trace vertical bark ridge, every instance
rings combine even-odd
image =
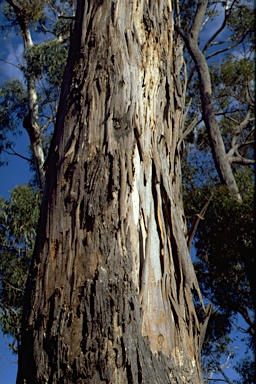
[[[171,9],[168,1],[106,1],[78,1],[78,16],[81,40],[75,42],[70,54],[67,69],[67,84],[64,84],[56,128],[49,158],[46,188],[40,226],[46,230],[38,236],[30,281],[28,285],[18,379],[18,383],[176,383],[201,383],[198,336],[199,326],[194,308],[191,290],[195,287],[199,291],[186,243],[180,187],[181,183],[180,160],[176,148],[182,133],[181,121],[184,107],[184,93],[179,78],[182,67],[182,40],[174,40]],[[33,377],[26,369],[28,362],[32,367]]]

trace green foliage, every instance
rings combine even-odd
[[[23,120],[27,113],[27,94],[20,80],[14,79],[5,82],[0,89],[0,153],[9,148],[14,146],[14,143],[11,139],[9,133],[15,136],[19,135],[21,132],[19,128],[19,122]]]
[[[211,74],[214,86],[214,91],[216,107],[226,111],[228,110],[235,111],[237,110],[237,106],[240,105],[239,112],[241,112],[241,107],[248,109],[252,101],[248,96],[249,91],[253,96],[254,92],[254,59],[249,54],[238,57],[232,54],[227,54],[221,61],[221,63],[217,62],[213,62],[211,66]]]
[[[195,244],[197,260],[194,264],[201,290],[204,297],[214,305],[214,310],[210,318],[202,354],[203,369],[206,374],[216,370],[217,362],[224,356],[231,359],[236,356],[232,344],[232,332],[238,315],[242,316],[247,325],[244,341],[250,346],[253,341],[255,327],[251,314],[254,308],[252,287],[249,266],[251,265],[255,254],[254,195],[254,174],[251,168],[236,171],[236,179],[243,199],[243,203],[238,203],[229,193],[224,186],[218,185],[214,188],[207,186],[195,186],[192,181],[189,188],[185,189],[184,199],[188,223],[190,227],[194,215],[198,213],[213,191],[213,198],[207,210],[204,220],[200,221],[197,231]],[[243,367],[241,362],[238,370],[242,375]]]
[[[231,37],[232,41],[236,41],[243,38],[247,38],[253,49],[254,35],[254,22],[255,12],[252,5],[252,1],[249,0],[245,1],[239,1],[234,8],[229,19],[228,20],[227,25],[231,32]]]
[[[23,32],[24,24],[27,28],[33,25],[34,31],[32,35],[35,40],[41,42],[26,47],[23,57],[23,62],[19,67],[24,80],[13,79],[4,83],[0,89],[0,151],[1,159],[0,166],[8,163],[8,154],[15,154],[15,138],[21,131],[24,119],[28,116],[28,93],[26,89],[29,82],[35,84],[34,94],[37,96],[38,120],[40,131],[40,138],[41,142],[48,142],[52,130],[56,115],[57,107],[64,70],[67,57],[69,44],[70,20],[58,16],[69,15],[72,11],[72,6],[73,2],[60,0],[37,1],[23,0],[16,3],[11,0],[4,4],[4,15],[8,24],[5,29],[18,31],[23,37]],[[47,143],[45,149],[49,148]]]
[[[3,333],[13,337],[14,341],[11,347],[16,352],[15,342],[18,341],[19,336],[22,311],[22,304],[23,296],[29,265],[33,250],[34,245],[39,214],[39,209],[41,197],[40,194],[36,194],[30,186],[26,185],[22,185],[14,188],[9,201],[0,198],[0,323]]]
[[[243,143],[250,142],[250,145],[242,145],[239,149],[241,156],[248,158],[254,158],[253,153],[253,131],[255,123],[253,118],[254,114],[254,60],[251,56],[237,57],[231,54],[227,54],[220,62],[213,62],[210,68],[213,87],[213,92],[215,109],[217,114],[222,135],[227,151],[231,148],[234,135],[238,135],[239,130],[241,131],[237,142]],[[209,152],[210,148],[207,134],[203,124],[197,130],[197,135],[194,137],[197,148]],[[250,119],[245,126],[241,129],[249,111],[251,115]]]
[[[247,355],[246,357],[239,362],[235,367],[235,369],[239,374],[241,378],[239,381],[237,380],[234,381],[235,384],[255,384],[256,380],[256,373],[255,366],[255,362],[251,360]]]
[[[35,22],[39,20],[42,17],[45,6],[47,2],[48,1],[42,0],[19,0],[19,1],[27,20]]]
[[[19,7],[19,13],[18,11],[19,16],[18,16],[20,20],[27,24],[33,24],[39,21],[43,16],[45,7],[47,3],[47,0],[20,0],[17,2],[11,0],[7,0],[2,7],[2,11],[10,27],[11,27],[18,31],[19,21],[16,16],[18,14],[14,12],[14,7]]]
[[[73,1],[53,0],[44,1],[22,0],[15,2],[11,0],[4,3],[3,12],[5,19],[5,30],[13,30],[24,37],[24,28],[34,28],[33,37],[38,43],[26,48],[22,63],[19,67],[24,80],[13,79],[4,83],[0,89],[0,154],[14,154],[15,139],[19,134],[24,121],[29,114],[27,84],[32,81],[37,87],[33,90],[38,101],[37,107],[39,112],[38,120],[43,148],[47,154],[50,140],[52,124],[55,119],[61,84],[67,56],[69,42],[70,20],[58,18],[59,15],[66,15],[72,12]],[[4,333],[14,337],[14,343],[11,347],[15,350],[15,344],[19,337],[23,294],[29,263],[33,250],[39,213],[40,194],[35,194],[30,186],[20,186],[13,189],[9,202],[0,198],[0,251],[1,255],[0,266],[0,325]],[[2,161],[0,166],[7,162]],[[31,166],[34,173],[36,169]]]
[[[56,40],[51,41],[32,46],[26,54],[25,56],[27,65],[27,76],[33,75],[37,78],[45,77],[49,87],[51,87],[52,92],[56,87],[60,88],[61,83],[66,62],[68,50],[68,46],[63,44],[62,42],[56,39]],[[50,91],[48,88],[48,94]]]

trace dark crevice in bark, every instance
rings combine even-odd
[[[148,350],[146,346],[142,347],[146,340],[139,336],[135,339],[131,338],[131,334],[137,333],[137,326],[140,321],[138,317],[139,314],[134,310],[137,306],[136,302],[138,298],[130,296],[128,307],[123,299],[127,294],[131,282],[126,280],[122,280],[122,276],[118,275],[119,277],[114,273],[113,283],[110,287],[106,279],[105,275],[102,274],[87,284],[84,289],[83,298],[84,308],[82,309],[83,317],[83,349],[86,353],[87,358],[86,364],[84,377],[88,377],[89,372],[97,371],[102,373],[99,383],[111,383],[110,377],[108,372],[111,368],[105,366],[105,359],[108,359],[108,354],[104,353],[105,348],[104,346],[105,340],[112,340],[115,346],[116,342],[112,327],[113,318],[117,315],[117,320],[116,327],[122,326],[122,336],[120,337],[119,344],[115,348],[117,352],[115,356],[119,361],[118,366],[125,368],[125,383],[161,383],[168,382],[166,374],[164,370],[158,378],[159,372],[155,367],[156,360],[150,353],[148,356]],[[98,365],[93,369],[91,365],[95,359],[94,354],[98,353]],[[104,295],[108,285],[107,292],[112,292],[113,297]],[[93,299],[93,307],[88,300],[89,294]],[[119,291],[119,301],[112,300],[118,296],[114,293]],[[105,296],[104,303],[100,298]],[[90,327],[86,326],[89,321]],[[147,375],[145,371],[148,371]]]
[[[170,304],[172,308],[172,313],[174,318],[174,322],[178,329],[179,325],[179,314],[177,314],[177,312],[173,304],[172,305],[172,301],[170,299]]]
[[[108,184],[108,188],[107,201],[110,202],[112,201],[114,197],[113,198],[113,193],[115,190],[115,183],[114,178],[115,170],[113,169],[115,164],[113,156],[110,153],[109,155],[109,171]]]
[[[104,121],[103,123],[104,125],[104,144],[108,144],[107,143],[107,137],[108,133],[107,131],[108,127],[107,123],[108,123],[109,116],[110,116],[108,103],[112,92],[111,91],[110,77],[109,79],[108,77],[107,82],[106,90],[105,103]],[[109,153],[108,152],[107,145],[106,145],[105,150],[105,154]]]
[[[159,200],[158,194],[156,188],[157,184],[160,188],[160,184],[157,179],[156,168],[153,160],[152,163],[152,192],[154,204],[154,212],[157,226],[158,236],[159,234],[160,245],[159,256],[161,267],[162,277],[164,273],[164,259],[163,257],[164,245],[161,232],[158,215],[159,214],[158,210],[159,208],[158,207],[161,203]]]
[[[179,176],[173,176],[173,163],[170,167],[179,134],[179,122],[182,112],[174,110],[173,93],[173,76],[169,67],[161,61],[161,52],[173,61],[172,31],[162,13],[171,18],[171,14],[164,2],[137,3],[138,10],[133,18],[134,3],[125,1],[111,12],[111,1],[95,2],[80,0],[75,30],[62,93],[55,132],[48,163],[47,182],[41,221],[43,235],[37,239],[31,278],[27,287],[18,383],[34,384],[47,382],[51,378],[52,383],[121,384],[140,383],[153,384],[182,383],[185,376],[188,383],[202,383],[198,362],[196,341],[187,329],[191,316],[182,312],[183,300],[190,300],[189,288],[181,287],[181,282],[190,266],[182,247],[183,233],[174,220],[169,204],[180,203],[176,184]],[[132,41],[131,26],[138,29],[136,41]],[[146,19],[150,30],[150,36],[143,25]],[[141,288],[142,267],[146,277]],[[47,329],[47,345],[44,349],[44,334]],[[169,115],[163,110],[167,102]],[[128,50],[125,42],[124,31],[127,35]],[[165,253],[163,258],[159,251],[160,247]],[[171,140],[164,146],[164,138]],[[184,357],[181,364],[179,357],[181,353]],[[167,80],[161,76],[170,76]]]
[[[162,202],[162,209],[166,224],[167,222],[166,228],[167,232],[167,236],[170,236],[171,232],[171,225],[170,227],[171,219],[171,208],[170,201],[168,197],[167,193],[162,180],[162,182],[160,183]]]
[[[142,153],[143,155],[142,147],[140,141],[139,133],[137,128],[134,128],[134,136],[135,136],[138,148],[138,150],[140,158],[141,163],[143,161],[143,157]]]
[[[177,297],[179,297],[179,292],[182,287],[181,286],[182,278],[181,273],[182,268],[178,254],[178,245],[177,247],[175,236],[172,230],[172,227],[170,227],[171,231],[170,236],[171,245],[172,249],[172,255],[174,263],[175,273],[176,281],[177,293]]]
[[[166,99],[166,104],[164,110],[164,118],[165,118],[167,122],[169,118],[169,111],[171,103],[170,102],[170,95],[169,86],[167,78],[166,79],[165,87]]]

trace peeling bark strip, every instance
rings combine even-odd
[[[179,79],[183,64],[183,47],[180,38],[174,39],[172,13],[169,1],[98,1],[78,1],[77,19],[65,76],[55,132],[48,160],[46,185],[39,232],[30,277],[27,288],[19,362],[18,383],[160,383],[202,383],[199,353],[200,330],[190,290],[195,289],[200,294],[185,238],[186,233],[181,194],[181,176],[180,159],[177,146],[182,134],[185,90]]]

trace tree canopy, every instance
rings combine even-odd
[[[13,188],[9,201],[5,201],[2,197],[0,200],[0,298],[0,322],[3,333],[13,337],[14,341],[11,347],[16,353],[20,335],[22,306],[25,286],[36,235],[36,229],[38,223],[41,197],[39,193],[35,193],[32,187],[28,185],[21,185]]]

